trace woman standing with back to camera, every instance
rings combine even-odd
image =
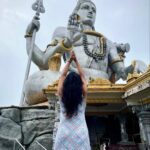
[[[89,135],[85,118],[86,99],[87,91],[87,85],[82,68],[81,68],[75,55],[74,52],[71,52],[71,56],[69,60],[67,62],[64,68],[61,76],[59,80],[58,89],[57,93],[60,98],[60,122],[56,136],[54,147],[54,150],[91,150],[89,138]],[[70,65],[73,60],[76,65],[78,70],[78,73],[74,72],[70,72],[68,73]]]

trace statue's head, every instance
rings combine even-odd
[[[74,13],[79,15],[80,16],[80,20],[84,23],[83,24],[91,25],[89,26],[94,26],[96,15],[96,7],[94,3],[90,0],[78,0],[77,4],[73,12]]]

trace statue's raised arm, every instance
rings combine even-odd
[[[78,40],[81,36],[81,34],[80,32],[74,33],[76,34],[71,35],[71,31],[72,32],[76,31],[76,26],[72,24],[69,25],[73,27],[69,29],[73,31],[66,30],[68,29],[64,27],[58,27],[55,31],[53,35],[51,43],[47,45],[47,47],[45,51],[42,51],[34,42],[34,47],[32,57],[32,61],[42,70],[48,69],[48,60],[57,53],[62,53],[67,52],[71,50],[74,42]],[[30,24],[29,24],[27,28],[25,38],[26,36],[26,45],[27,53],[29,54],[32,41],[32,34],[34,30],[38,31],[40,27],[40,23],[38,18],[33,18],[33,19]]]

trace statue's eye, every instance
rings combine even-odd
[[[96,9],[93,7],[92,6],[92,10],[95,14],[96,13]]]
[[[88,5],[84,5],[84,7],[83,5],[81,9],[89,9],[89,6]]]

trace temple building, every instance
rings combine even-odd
[[[86,114],[86,118],[90,136],[91,144],[94,150],[99,149],[103,143],[110,145],[110,149],[121,147],[127,147],[132,150],[137,149],[146,150],[150,144],[150,67],[144,74],[140,74],[134,73],[128,75],[128,79],[126,84],[113,84],[107,80],[97,79],[95,80],[91,79],[88,86],[87,107]],[[57,88],[57,81],[54,85],[50,85],[42,91],[45,93],[49,100],[50,107],[55,109],[55,118],[56,116],[55,128],[57,128],[59,121],[59,103],[55,95]]]

